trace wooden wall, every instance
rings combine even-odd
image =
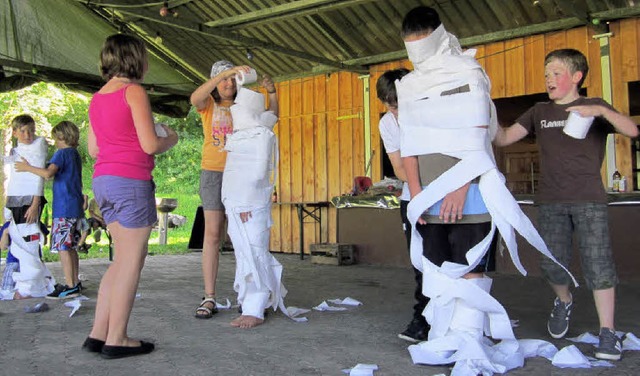
[[[374,182],[382,178],[381,161],[383,150],[379,137],[378,120],[384,108],[376,96],[375,87],[378,78],[384,71],[401,67],[412,69],[410,62],[404,60],[371,66],[369,79],[370,91],[364,94],[362,79],[355,74],[344,72],[293,80],[278,84],[281,113],[276,129],[280,142],[280,159],[278,197],[280,202],[328,201],[334,196],[351,191],[354,176],[365,174],[365,163],[364,138],[369,137],[373,159],[371,175]],[[545,92],[544,69],[544,57],[549,51],[560,48],[574,48],[583,52],[589,61],[590,71],[584,84],[589,96],[602,96],[600,45],[591,28],[583,27],[476,46],[476,56],[492,80],[492,97],[497,99]],[[640,80],[640,67],[638,63],[640,52],[640,17],[611,23],[611,58],[613,105],[623,113],[628,114],[629,103],[627,82]],[[286,205],[275,205],[273,210],[274,224],[272,231],[271,250],[289,253],[299,251],[299,225],[294,206]],[[308,244],[323,241],[335,242],[336,236],[336,222],[335,207],[323,211],[323,234],[321,240],[317,225],[310,223],[305,224],[305,249],[308,253]],[[616,136],[617,167],[624,176],[631,176],[631,155],[629,139]],[[371,130],[369,135],[364,134],[363,102],[366,97],[369,101]]]
[[[364,141],[363,82],[356,73],[340,72],[282,82],[277,85],[280,104],[280,119],[275,129],[279,142],[280,157],[277,190],[279,204],[273,206],[273,223],[270,249],[287,253],[299,252],[299,222],[295,206],[286,203],[329,201],[332,197],[347,193],[351,190],[355,176],[364,175],[365,169]],[[304,226],[306,252],[312,242],[336,242],[336,208],[322,209],[322,235],[319,231],[320,227],[308,217]]]

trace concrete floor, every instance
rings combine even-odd
[[[412,301],[412,272],[405,268],[360,265],[342,266],[320,266],[293,255],[275,255],[285,266],[284,282],[289,291],[285,304],[309,309],[327,299],[351,297],[364,302],[362,306],[343,312],[309,312],[307,323],[295,323],[279,313],[271,314],[264,325],[248,330],[232,328],[228,324],[237,314],[236,309],[223,311],[209,320],[194,319],[193,313],[202,296],[199,252],[180,256],[151,256],[147,260],[129,327],[130,336],[156,342],[156,350],[150,355],[108,361],[79,349],[90,329],[99,281],[109,262],[95,259],[81,262],[81,272],[85,277],[86,295],[91,298],[72,318],[67,317],[71,310],[58,301],[48,301],[49,312],[25,314],[23,308],[43,300],[0,301],[0,375],[338,375],[359,363],[375,363],[381,368],[374,375],[424,375],[449,374],[449,368],[412,365],[406,343],[395,336],[410,321]],[[541,279],[507,275],[494,276],[494,294],[505,306],[511,317],[520,321],[520,327],[515,329],[517,338],[546,338],[546,319],[553,300],[550,290]],[[509,375],[640,375],[640,352],[627,352],[615,368],[573,369],[558,369],[542,358],[528,359],[524,368],[511,371]],[[640,335],[640,280],[620,284],[617,320],[618,329]],[[574,293],[576,305],[569,336],[596,329],[597,321],[590,292],[582,288]],[[234,256],[222,253],[217,295],[233,299]],[[50,267],[55,276],[61,276],[60,266],[53,263]],[[551,341],[559,347],[568,346],[570,341]],[[589,345],[579,345],[585,354],[590,352]]]

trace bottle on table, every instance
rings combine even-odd
[[[612,191],[615,192],[620,192],[620,182],[622,177],[620,173],[616,170],[613,175],[612,178],[613,184]]]

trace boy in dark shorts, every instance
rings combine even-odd
[[[638,130],[634,122],[628,117],[619,113],[601,98],[588,98],[580,96],[578,91],[587,75],[588,67],[586,57],[579,51],[572,49],[562,49],[550,52],[545,59],[546,88],[550,101],[536,104],[519,118],[512,127],[500,129],[494,142],[498,146],[510,145],[531,133],[535,133],[540,150],[540,162],[541,174],[540,187],[536,194],[536,202],[539,206],[538,225],[541,234],[555,256],[566,268],[569,264],[572,248],[572,235],[576,233],[587,287],[592,289],[600,324],[599,344],[594,355],[599,359],[616,360],[621,359],[621,340],[615,335],[614,322],[616,273],[610,245],[608,225],[607,200],[600,173],[605,151],[607,134],[615,132],[631,137],[637,137]],[[557,265],[544,260],[541,264],[543,272],[557,296],[547,325],[550,336],[561,339],[568,331],[573,302],[569,287],[570,280],[567,272]],[[562,132],[571,111],[583,117],[595,117],[593,123],[584,139],[573,138]]]

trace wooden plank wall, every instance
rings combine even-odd
[[[300,225],[295,206],[286,203],[329,201],[332,197],[347,193],[351,190],[355,176],[364,175],[365,162],[364,143],[363,82],[356,73],[340,72],[277,83],[280,106],[280,119],[275,129],[279,142],[280,159],[278,173],[277,191],[279,204],[273,206],[272,214],[274,221],[271,233],[271,250],[288,253],[298,253],[300,249]],[[304,248],[307,253],[310,244],[320,242],[336,242],[336,208],[322,209],[322,235],[318,225],[308,217],[304,224]]]
[[[404,60],[370,66],[369,94],[363,93],[363,80],[353,73],[343,72],[291,80],[277,84],[280,102],[280,120],[276,128],[280,144],[280,159],[277,189],[279,202],[329,201],[332,197],[351,191],[354,177],[365,173],[364,137],[369,137],[373,154],[372,179],[376,181],[382,178],[381,164],[383,149],[379,138],[378,121],[385,109],[376,96],[375,85],[381,74],[387,70],[402,67],[413,69],[409,61]],[[492,80],[492,98],[501,98],[541,93],[545,93],[544,70],[544,57],[550,51],[559,48],[577,48],[588,57],[590,71],[584,84],[589,96],[602,96],[602,86],[599,42],[593,38],[594,33],[591,28],[581,27],[562,31],[476,46],[478,59]],[[629,103],[627,82],[640,80],[640,67],[637,62],[640,52],[640,17],[611,23],[611,56],[613,104],[619,111],[628,114]],[[274,205],[273,212],[274,224],[271,235],[271,250],[288,253],[299,252],[299,223],[295,209],[290,205]],[[317,225],[305,222],[305,253],[309,248],[309,244],[322,241],[336,242],[336,208],[323,209],[323,233],[321,239]],[[623,137],[616,137],[618,170],[624,175],[631,176],[630,141]],[[363,95],[369,95],[371,130],[369,135],[364,134]]]
[[[572,29],[475,46],[477,59],[484,68],[491,79],[492,85],[492,95],[493,99],[543,93],[545,92],[544,61],[546,54],[555,49],[564,48],[574,48],[584,53],[589,63],[590,71],[583,85],[587,90],[588,96],[602,96],[602,80],[601,76],[600,47],[598,40],[593,38],[594,33],[591,28],[580,27]],[[640,68],[637,63],[640,52],[640,17],[610,23],[610,31],[614,34],[611,38],[611,60],[613,99],[613,106],[627,115],[629,107],[627,82],[640,80]],[[372,145],[378,145],[378,125],[379,113],[384,110],[375,95],[375,81],[384,71],[402,66],[410,68],[411,64],[405,60],[377,65],[371,68],[371,111]],[[630,141],[626,137],[616,136],[616,157],[618,170],[625,176],[631,176],[631,156]],[[381,179],[380,166],[373,166],[373,180]]]

